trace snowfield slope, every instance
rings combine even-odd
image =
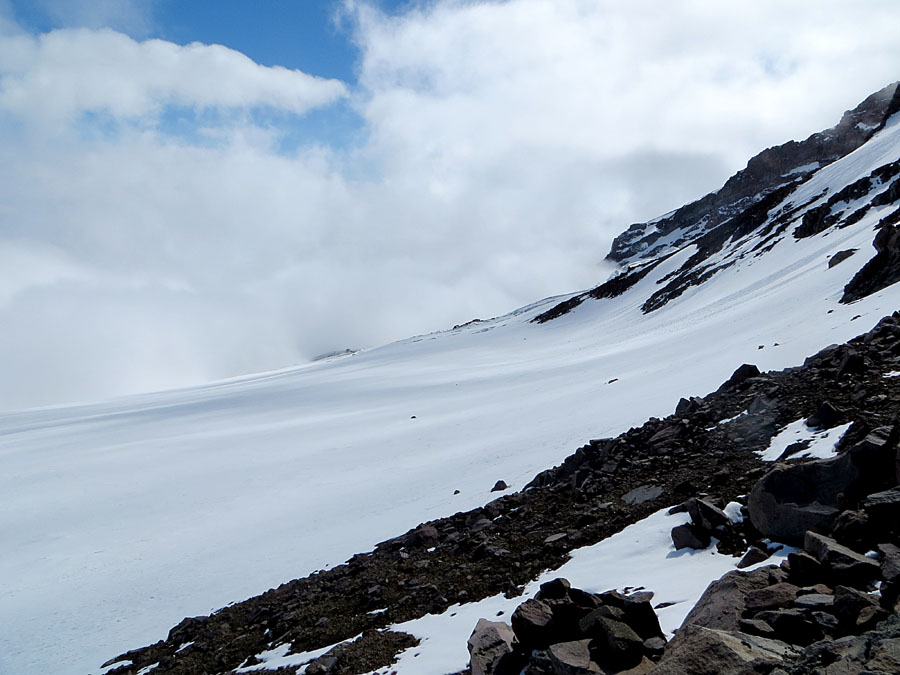
[[[590,438],[610,436],[672,411],[679,398],[714,390],[741,362],[755,363],[762,370],[787,367],[825,346],[857,335],[900,306],[900,286],[891,284],[899,182],[889,165],[900,160],[900,116],[887,109],[884,121],[867,129],[868,140],[828,165],[782,176],[777,187],[749,197],[728,231],[698,227],[687,239],[630,261],[643,275],[608,292],[546,300],[503,317],[291,369],[194,388],[80,406],[0,414],[0,541],[0,674],[94,673],[109,656],[158,640],[183,617],[202,614],[343,560],[423,521],[485,504],[498,478],[517,489]],[[844,304],[845,287],[877,252],[883,269],[859,300]],[[534,320],[566,300],[570,302],[542,324]],[[837,251],[856,251],[833,267],[828,262]]]

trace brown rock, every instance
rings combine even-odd
[[[783,663],[785,658],[796,655],[796,650],[782,642],[735,631],[714,630],[695,625],[691,625],[677,632],[675,638],[669,643],[664,656],[652,675],[750,675],[754,673],[770,671],[773,666]]]
[[[797,597],[799,587],[789,583],[779,583],[774,585],[748,592],[744,600],[746,611],[752,613],[764,610],[787,606],[792,603]]]
[[[697,603],[687,616],[681,626],[682,630],[687,627],[693,625],[729,631],[737,631],[745,607],[744,598],[751,591],[764,588],[769,585],[769,576],[767,568],[761,568],[750,573],[730,572],[710,584]]]
[[[515,638],[512,628],[503,622],[495,622],[484,619],[480,619],[468,641],[468,649],[470,656],[471,675],[490,675],[496,672],[501,661],[513,652],[513,643]]]

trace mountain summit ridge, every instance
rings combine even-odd
[[[712,230],[728,223],[735,214],[744,210],[778,188],[791,183],[801,182],[816,170],[828,165],[857,149],[883,128],[888,119],[900,109],[900,81],[890,84],[869,96],[852,110],[848,110],[834,127],[811,135],[804,141],[792,141],[766,149],[749,160],[746,167],[727,180],[723,187],[669,213],[644,223],[634,224],[614,239],[606,259],[624,265],[661,256],[690,243]]]

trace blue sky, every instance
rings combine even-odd
[[[18,21],[38,32],[80,24],[95,28],[100,24],[121,30],[135,38],[159,38],[181,44],[196,42],[226,45],[245,54],[262,65],[299,69],[319,76],[352,81],[358,54],[350,32],[335,20],[341,5],[335,0],[147,0],[139,4],[141,15],[108,13],[104,19],[90,13],[76,14],[71,10],[60,10],[59,3],[30,0],[13,0],[12,4]],[[388,13],[398,13],[414,5],[412,0],[379,0],[376,5]]]
[[[612,269],[603,261],[613,237],[635,222],[645,221],[717,188],[761,149],[826,128],[873,91],[900,77],[899,4],[894,0],[869,0],[864,11],[844,0],[763,0],[741,4],[706,0],[640,0],[331,0],[0,0],[0,325],[16,328],[0,332],[0,410],[179,386],[300,363],[324,352],[371,346],[503,313],[548,296],[581,290],[603,281]]]

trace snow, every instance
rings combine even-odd
[[[787,177],[799,174],[803,174],[808,173],[819,168],[821,162],[812,162],[795,168],[782,175],[783,177]]]
[[[256,655],[256,659],[262,662],[255,665],[241,667],[235,670],[236,673],[245,673],[274,670],[279,668],[293,666],[303,666],[328,652],[339,645],[351,642],[359,638],[361,634],[347,640],[318,649],[292,654],[288,653],[291,647],[290,643],[284,643],[264,652]],[[305,672],[305,668],[298,669],[298,674]]]
[[[529,320],[560,300],[548,299],[499,318],[299,367],[191,388],[82,405],[0,413],[0,530],[4,547],[0,565],[0,672],[19,675],[96,673],[111,656],[160,640],[184,617],[203,614],[342,561],[424,521],[483,505],[498,478],[515,490],[592,438],[609,437],[672,412],[679,398],[709,393],[744,362],[764,370],[793,366],[825,346],[852,338],[900,305],[900,288],[893,286],[849,306],[837,304],[855,265],[827,268],[828,257],[840,249],[858,248],[860,265],[874,253],[872,228],[886,210],[881,206],[851,226],[796,241],[787,235],[762,257],[750,255],[647,316],[639,308],[663,276],[679,267],[696,248],[686,246],[618,299],[587,300],[569,314],[538,326]],[[900,155],[900,116],[896,116],[863,147],[816,173],[789,198],[799,205],[825,191],[830,194]],[[754,240],[735,243],[738,252],[748,251]],[[596,578],[597,584],[613,585],[619,581]]]
[[[475,603],[453,606],[440,615],[428,615],[420,619],[395,625],[390,629],[409,633],[420,639],[420,644],[402,653],[397,663],[376,672],[382,675],[395,671],[400,674],[455,672],[464,668],[468,661],[467,641],[479,618],[507,622],[516,607],[539,590],[540,584],[558,577],[565,577],[576,587],[592,592],[602,592],[607,590],[644,589],[654,591],[653,604],[674,603],[657,611],[663,631],[669,639],[710,583],[735,568],[740,558],[719,554],[715,549],[715,542],[706,550],[683,549],[675,552],[671,539],[671,528],[689,521],[687,514],[668,515],[667,507],[597,544],[574,551],[571,560],[557,570],[546,572],[527,586],[522,597],[507,599],[501,594]],[[765,564],[779,564],[793,548],[780,551],[770,559],[746,571]]]
[[[791,459],[804,458],[827,459],[836,456],[835,446],[852,424],[849,423],[826,430],[815,429],[808,426],[805,419],[799,419],[787,425],[771,439],[769,447],[765,450],[758,453],[764,461],[777,461],[789,445],[803,441],[809,441],[808,447],[790,456]]]

